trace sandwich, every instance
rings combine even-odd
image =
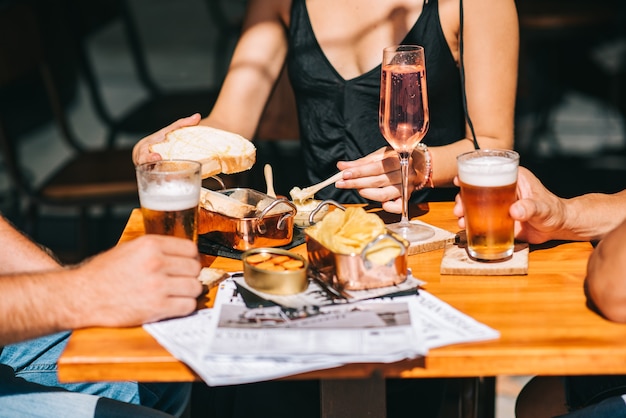
[[[180,128],[168,133],[164,141],[150,145],[150,151],[161,155],[162,159],[185,159],[198,161],[202,163],[202,178],[206,178],[220,174],[231,174],[249,170],[254,164],[256,160],[256,149],[252,142],[237,134],[206,126],[198,125]]]

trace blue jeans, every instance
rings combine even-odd
[[[568,408],[571,412],[595,404],[612,397],[618,397],[626,393],[626,376],[622,375],[589,375],[585,376],[564,376],[563,380]]]
[[[67,391],[87,395],[93,395],[100,405],[109,405],[111,399],[137,405],[142,405],[177,416],[182,414],[189,401],[191,385],[183,383],[168,384],[142,384],[135,382],[119,382],[62,384],[57,379],[57,361],[68,340],[70,333],[64,332],[4,347],[0,356],[0,365],[7,365],[12,369],[10,376],[5,367],[0,376],[0,405],[4,402],[14,403],[17,399],[26,407],[29,396],[41,396],[45,393],[45,399],[52,398],[50,391],[51,387],[56,396],[72,397]],[[20,386],[20,396],[15,395],[15,389]],[[29,385],[25,382],[30,382],[36,385]],[[7,399],[12,393],[11,400]]]
[[[600,402],[555,418],[626,418],[626,403],[624,399],[625,394],[621,396],[614,396],[606,399]]]

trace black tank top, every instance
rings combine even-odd
[[[287,61],[289,76],[297,102],[302,148],[308,179],[312,185],[337,173],[336,161],[358,159],[388,144],[380,132],[378,125],[378,114],[381,65],[353,79],[346,80],[341,77],[327,59],[316,40],[309,18],[305,0],[292,0]],[[465,120],[463,111],[459,70],[447,45],[439,20],[437,0],[425,0],[422,14],[401,43],[422,45],[425,49],[426,71],[430,117],[430,128],[422,142],[431,146],[449,144],[465,137]],[[315,195],[321,199],[334,199],[342,203],[357,203],[366,201],[354,190],[343,190],[327,187]]]

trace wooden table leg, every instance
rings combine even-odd
[[[361,418],[382,418],[386,417],[386,395],[385,380],[380,374],[376,374],[366,379],[331,379],[321,380],[321,388],[320,397],[322,418],[348,418],[352,417]]]

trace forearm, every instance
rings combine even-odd
[[[565,206],[564,223],[561,236],[556,237],[560,239],[591,241],[602,239],[607,234],[613,230],[626,219],[626,190],[618,193],[612,194],[591,193],[569,199],[564,199]]]
[[[32,241],[13,227],[5,218],[0,217],[0,248],[2,248],[2,252],[0,252],[0,274],[19,272],[24,272],[60,268],[60,264],[49,252]]]
[[[480,149],[513,149],[515,107],[517,83],[519,40],[518,35],[518,20],[515,2],[511,0],[505,1],[473,0],[464,4],[464,13],[465,25],[463,29],[464,45],[463,62],[461,62],[458,39],[448,40],[451,50],[456,52],[457,64],[463,67],[465,76],[464,85],[466,105]],[[433,179],[435,187],[451,187],[457,172],[456,165],[456,156],[474,149],[471,129],[466,122],[465,131],[465,138],[451,138],[457,142],[438,147],[432,147]]]
[[[620,322],[626,322],[626,242],[623,238],[626,233],[626,222],[624,222],[607,235],[598,245],[589,259],[586,281],[588,295],[599,310],[610,320]]]
[[[79,292],[74,290],[81,287],[79,283],[73,283],[74,279],[65,269],[54,272],[39,273],[35,272],[16,275],[10,275],[0,276],[0,346],[61,331],[75,328],[80,326],[80,321],[86,320],[89,315],[88,311],[81,311],[77,306],[81,301]]]
[[[243,28],[235,49],[217,100],[208,117],[202,120],[201,124],[237,133],[252,140],[256,131],[265,106],[283,67],[287,51],[287,41],[284,23],[280,11],[286,7],[284,0],[254,0],[249,2]]]

